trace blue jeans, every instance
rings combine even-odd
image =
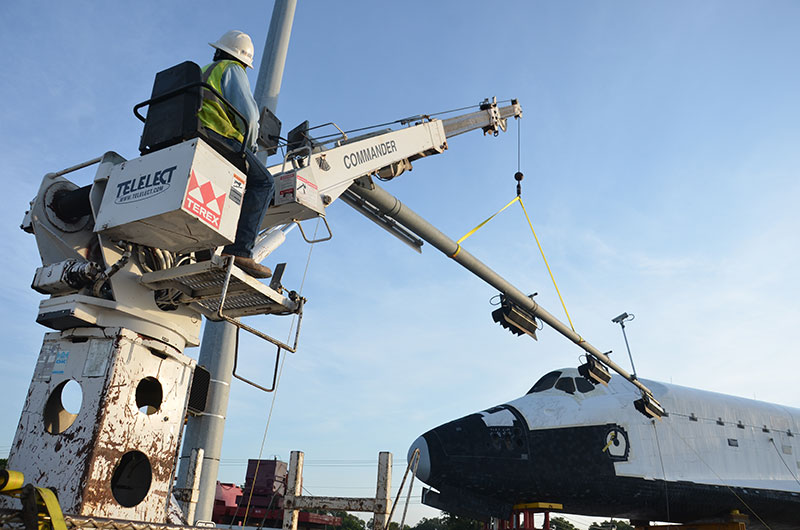
[[[252,257],[253,247],[262,221],[274,194],[274,184],[272,176],[264,165],[256,158],[255,154],[248,149],[245,154],[249,168],[243,200],[234,243],[223,248],[223,252],[235,256]],[[224,137],[206,128],[206,133],[216,142],[225,146],[235,153],[240,151],[242,145],[235,140]]]

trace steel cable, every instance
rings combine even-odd
[[[246,526],[247,517],[250,509],[255,482],[257,478],[261,459],[278,392],[280,382],[285,361],[287,356],[284,355],[281,362],[277,378],[275,384],[275,389],[272,398],[265,427],[257,462],[252,481],[253,485],[251,488],[247,503],[245,512],[241,526]],[[312,243],[309,248],[308,256],[298,293],[301,297],[303,290],[309,267],[314,244]],[[292,331],[296,321],[296,315],[293,315],[288,336],[287,341],[291,339]],[[315,240],[319,227],[319,219],[314,232],[314,238]],[[232,529],[233,519],[228,527]]]

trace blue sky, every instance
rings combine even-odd
[[[521,133],[524,197],[577,330],[628,367],[620,330],[609,319],[626,310],[638,317],[627,327],[639,374],[644,377],[800,407],[796,341],[800,294],[798,238],[800,71],[796,66],[800,4],[788,1],[425,2],[299,2],[278,109],[285,131],[307,118],[315,125],[331,121],[346,129],[475,104],[486,97],[519,98],[524,110]],[[543,372],[576,363],[580,350],[550,330],[543,331],[538,342],[512,336],[490,321],[492,290],[427,245],[420,257],[341,203],[328,208],[334,240],[314,247],[303,294],[309,298],[298,352],[286,361],[263,454],[285,458],[293,448],[307,452],[306,488],[314,494],[371,495],[378,450],[390,450],[400,464],[417,435],[446,421],[521,396]],[[149,95],[154,73],[189,58],[203,65],[212,55],[207,43],[233,27],[251,34],[259,62],[271,13],[271,2],[242,1],[228,12],[206,1],[137,3],[12,1],[0,3],[3,120],[0,141],[6,197],[0,217],[4,229],[0,313],[6,349],[0,358],[5,406],[0,413],[0,452],[9,448],[44,330],[34,323],[39,295],[28,288],[39,261],[33,238],[16,228],[43,175],[113,150],[128,158],[136,156],[141,128],[130,109]],[[453,139],[446,154],[416,162],[413,171],[384,186],[455,239],[514,197],[518,123],[507,134],[488,139],[476,132]],[[564,315],[519,208],[506,210],[464,246],[559,317]],[[245,458],[258,456],[271,397],[234,383],[220,479],[242,482]],[[309,250],[296,233],[268,262],[288,261],[284,284],[299,287]],[[270,377],[272,359],[260,343],[242,338],[242,367],[261,381]],[[255,322],[277,334],[288,334],[288,320],[264,318]],[[413,505],[410,517],[435,516],[438,512]],[[75,174],[80,185],[90,182],[93,172]]]

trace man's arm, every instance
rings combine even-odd
[[[258,134],[259,126],[258,120],[259,116],[258,108],[250,90],[248,79],[243,68],[233,64],[231,67],[227,68],[221,80],[222,95],[240,112],[245,116],[249,124],[248,145],[246,147],[252,151],[256,151],[256,142]]]

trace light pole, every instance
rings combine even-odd
[[[635,380],[637,377],[635,367],[626,334],[625,329],[625,321],[632,321],[635,317],[635,315],[625,312],[612,319],[612,322],[620,324],[625,342],[627,351],[631,362],[632,370],[632,376]]]

